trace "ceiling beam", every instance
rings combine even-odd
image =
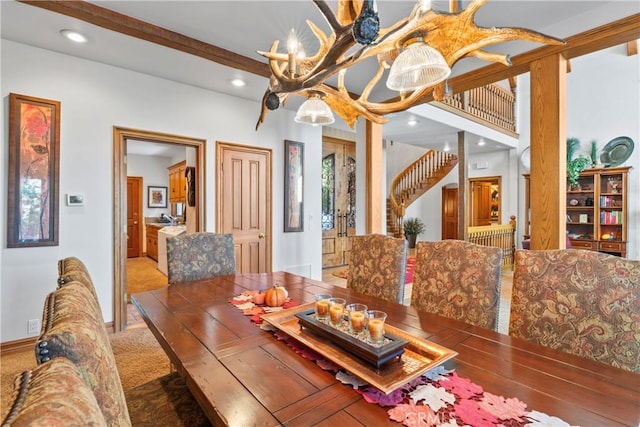
[[[22,3],[38,7],[78,19],[106,29],[191,54],[220,64],[268,78],[271,74],[267,64],[181,34],[111,10],[85,1],[35,0],[18,0]]]

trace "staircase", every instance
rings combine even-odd
[[[430,150],[408,166],[393,180],[390,190],[390,196],[387,200],[387,234],[399,237],[405,237],[402,225],[406,208],[412,203],[443,179],[458,163],[458,156],[451,154],[434,150]]]

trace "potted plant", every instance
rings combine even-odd
[[[567,162],[567,181],[571,189],[577,189],[578,183],[579,174],[586,168],[591,165],[591,159],[581,156]]]
[[[409,248],[415,248],[416,239],[418,235],[422,234],[426,229],[424,224],[421,219],[417,218],[408,218],[403,221],[403,227],[405,236],[409,244]]]

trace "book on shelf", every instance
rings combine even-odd
[[[600,220],[601,224],[610,225],[615,225],[622,224],[622,220],[623,220],[621,211],[600,211]]]

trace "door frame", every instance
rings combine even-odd
[[[126,325],[127,313],[125,288],[127,279],[126,274],[127,247],[126,238],[126,199],[122,199],[126,193],[127,177],[126,154],[128,140],[134,140],[150,142],[172,144],[195,148],[196,152],[196,166],[198,173],[196,184],[196,230],[205,230],[205,212],[206,194],[205,190],[206,162],[206,140],[202,139],[151,131],[114,126],[113,131],[113,268],[114,283],[113,288],[113,328],[114,332],[122,331]]]
[[[273,236],[272,229],[273,203],[272,199],[273,189],[273,168],[272,149],[263,147],[246,145],[222,141],[216,141],[216,206],[215,210],[216,214],[216,230],[221,233],[223,229],[223,214],[225,197],[223,197],[223,163],[224,159],[223,152],[226,150],[247,151],[264,153],[267,157],[269,163],[267,167],[268,174],[267,193],[265,196],[266,204],[266,220],[265,257],[266,267],[268,272],[272,272],[272,254]]]

